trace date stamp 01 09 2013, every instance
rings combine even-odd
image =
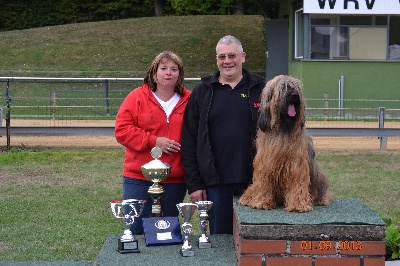
[[[337,247],[336,245],[337,250],[362,250],[362,241],[357,240],[357,241],[340,240],[335,242],[329,241],[304,241],[304,240],[300,242],[300,248],[303,250],[312,250],[316,249],[323,250],[329,250],[333,248],[335,248],[334,243],[336,243]]]

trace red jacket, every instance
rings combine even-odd
[[[116,140],[125,147],[125,153],[123,173],[124,177],[134,178],[142,180],[146,180],[141,171],[141,166],[153,160],[150,153],[152,148],[155,147],[157,137],[165,137],[181,143],[181,131],[184,111],[191,93],[188,89],[184,89],[185,94],[180,99],[171,114],[168,121],[165,113],[161,106],[151,92],[149,85],[145,84],[129,93],[122,103],[116,117],[115,132]],[[159,159],[171,166],[171,173],[164,183],[184,183],[183,172],[183,168],[181,160],[181,152],[171,154],[163,154]]]

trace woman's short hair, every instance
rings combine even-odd
[[[158,54],[150,65],[144,78],[144,84],[149,84],[152,91],[155,92],[157,89],[156,77],[158,68],[160,64],[166,60],[171,60],[178,65],[179,75],[174,90],[177,93],[182,96],[184,93],[183,87],[184,77],[184,71],[183,62],[178,55],[171,51],[164,51],[159,54]]]

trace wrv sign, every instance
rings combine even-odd
[[[304,0],[304,13],[332,14],[400,14],[400,0]]]

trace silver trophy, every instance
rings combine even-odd
[[[184,222],[181,227],[184,234],[184,242],[180,250],[180,254],[184,257],[187,257],[194,256],[194,252],[191,245],[189,241],[189,236],[192,230],[192,226],[190,223],[190,221],[193,215],[197,208],[197,205],[193,203],[178,203],[177,207],[181,216],[182,217]]]
[[[208,222],[209,218],[208,212],[211,208],[214,202],[210,201],[198,201],[196,203],[198,207],[200,214],[199,213],[200,223],[201,235],[199,238],[198,243],[198,247],[201,248],[205,249],[207,248],[211,248],[211,243],[208,238],[206,234],[208,226]]]
[[[147,200],[128,199],[124,200],[112,200],[110,203],[112,212],[116,218],[123,219],[124,225],[124,233],[118,240],[118,247],[117,251],[123,254],[128,253],[139,253],[138,244],[130,229],[130,225],[134,223],[134,219],[140,216],[143,210],[145,201]]]
[[[161,203],[162,196],[164,192],[163,186],[158,183],[165,180],[169,175],[171,170],[171,166],[169,164],[165,163],[158,159],[162,154],[162,150],[158,147],[154,147],[151,151],[151,155],[155,159],[145,164],[141,167],[142,173],[147,180],[154,183],[149,187],[148,192],[150,194],[152,201],[152,210],[151,217],[158,217],[162,216]]]

